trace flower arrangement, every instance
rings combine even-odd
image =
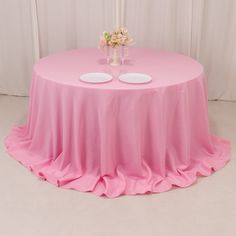
[[[104,48],[106,46],[110,46],[114,48],[121,46],[126,46],[130,45],[133,41],[133,39],[129,36],[128,31],[126,28],[121,27],[121,28],[112,32],[110,32],[104,31],[100,39],[100,43],[99,44],[100,48]]]

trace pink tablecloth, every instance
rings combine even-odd
[[[130,58],[125,65],[114,67],[106,65],[102,52],[97,49],[80,49],[50,56],[42,59],[35,65],[34,70],[31,89],[28,119],[26,125],[13,129],[6,140],[6,147],[11,155],[38,176],[60,187],[92,192],[98,195],[104,195],[108,197],[114,197],[124,194],[141,194],[151,192],[162,192],[170,189],[174,186],[185,187],[190,185],[196,181],[197,175],[206,176],[223,167],[230,158],[230,146],[228,141],[210,134],[208,124],[207,97],[205,86],[203,68],[199,63],[188,57],[174,53],[148,49],[130,49]],[[119,82],[116,76],[126,72],[140,72],[150,74],[153,78],[153,82],[145,85],[130,85]],[[111,73],[114,78],[110,83],[95,85],[83,83],[78,80],[81,74],[88,72],[102,72]]]

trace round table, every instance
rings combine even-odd
[[[223,167],[230,158],[230,146],[228,141],[210,134],[208,124],[208,116],[207,97],[203,67],[196,61],[186,56],[175,53],[152,49],[130,48],[129,57],[124,65],[114,67],[107,65],[103,53],[97,49],[82,49],[51,55],[42,59],[34,66],[27,123],[20,127],[13,128],[5,142],[8,152],[17,160],[41,178],[61,187],[112,197],[122,195],[152,193],[167,191],[174,186],[185,187],[190,185],[196,181],[197,176],[206,176]],[[119,75],[128,72],[137,72],[149,74],[153,79],[152,83],[135,85],[122,83],[118,79]],[[113,78],[112,82],[101,84],[90,84],[79,81],[80,75],[89,72],[103,72],[111,74]]]

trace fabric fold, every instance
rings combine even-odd
[[[153,72],[153,82],[146,85],[129,85],[121,84],[116,80],[100,87],[82,84],[78,80],[74,81],[77,65],[77,52],[65,54],[70,63],[67,71],[61,71],[58,65],[62,65],[65,57],[60,57],[54,69],[48,63],[47,58],[41,61],[41,66],[36,65],[32,81],[28,116],[26,124],[12,129],[5,141],[6,148],[10,155],[33,172],[37,176],[59,187],[94,193],[96,195],[112,198],[122,195],[128,195],[165,192],[174,187],[186,187],[194,183],[198,176],[207,176],[220,169],[230,160],[230,145],[227,140],[211,135],[208,123],[207,100],[204,75],[201,67],[191,59],[178,55],[159,52],[156,60],[160,66],[156,69],[161,78],[155,80],[155,74],[152,67],[145,68],[147,72]],[[137,65],[142,66],[143,61],[137,61]],[[150,60],[153,60],[155,53],[151,53]],[[73,74],[65,81],[66,75]],[[86,56],[82,51],[81,55]],[[130,71],[134,67],[130,66]],[[57,58],[56,54],[53,58]]]

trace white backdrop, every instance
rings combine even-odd
[[[208,80],[209,99],[236,100],[236,0],[125,0],[125,23],[136,42],[136,46],[141,46],[174,50],[193,57],[200,61],[205,67]],[[100,34],[104,30],[112,30],[114,25],[114,0],[6,0],[0,0],[0,94],[27,95],[29,87],[33,63],[39,58],[55,52],[82,47],[97,47]]]

